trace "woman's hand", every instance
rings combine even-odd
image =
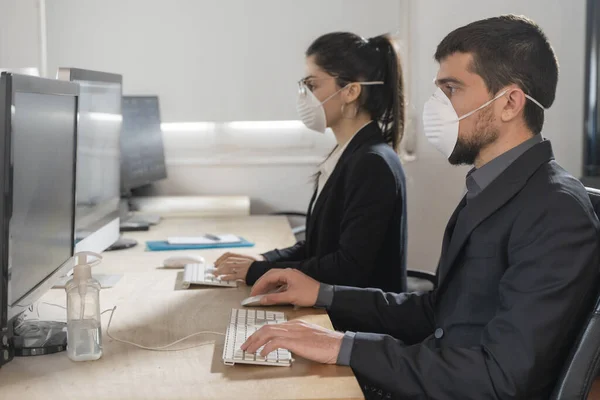
[[[245,280],[248,271],[253,262],[258,261],[265,261],[264,257],[260,255],[247,255],[232,253],[226,253],[215,262],[215,270],[214,275],[219,276],[221,280],[228,281]]]

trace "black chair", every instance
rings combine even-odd
[[[294,217],[302,218],[306,219],[307,214],[301,212],[287,211],[283,211],[281,212],[275,212],[269,215],[279,216]],[[303,225],[292,228],[292,232],[295,236],[297,241],[303,240],[305,236],[306,230],[306,225]]]
[[[555,387],[551,400],[583,400],[587,399],[593,383],[597,376],[600,369],[600,292],[596,297],[594,308],[587,317],[583,326],[572,348],[569,356]],[[600,218],[600,190],[587,188],[587,190],[596,213]]]
[[[427,271],[415,269],[407,269],[407,292],[427,291],[431,291],[437,287],[437,277],[434,273]]]

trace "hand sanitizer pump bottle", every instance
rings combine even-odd
[[[94,252],[80,252],[74,255],[75,266],[74,266],[72,279],[66,284],[65,288],[67,295],[67,356],[74,361],[86,361],[97,360],[102,356],[101,319],[99,296],[100,286],[99,282],[92,278],[91,267],[98,264],[102,257]]]

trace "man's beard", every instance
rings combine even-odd
[[[452,153],[448,159],[451,165],[473,165],[479,154],[482,149],[497,140],[499,133],[497,129],[492,125],[495,120],[492,107],[481,110],[474,128],[474,132],[465,139],[459,137]]]

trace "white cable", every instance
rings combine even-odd
[[[182,351],[206,345],[211,343],[201,343],[196,345],[183,348],[179,349],[170,349],[168,348],[196,336],[204,334],[209,334],[216,335],[225,336],[225,334],[219,332],[207,331],[203,331],[195,333],[178,340],[174,342],[163,346],[157,347],[148,347],[124,340],[113,337],[110,333],[110,328],[115,309],[118,308],[115,306],[112,310],[108,324],[106,332],[108,337],[118,342],[131,345],[141,349],[153,351]]]
[[[101,312],[101,316],[107,312],[111,312],[106,332],[108,337],[118,342],[131,345],[141,349],[153,351],[183,351],[206,345],[211,343],[203,343],[179,349],[170,349],[168,348],[187,340],[193,337],[205,334],[210,334],[214,335],[225,336],[224,333],[209,331],[203,331],[192,334],[167,345],[156,347],[148,347],[114,337],[109,332],[113,316],[117,306],[115,306],[111,309],[107,309]],[[56,304],[43,302],[43,304],[67,310],[66,307]],[[39,302],[37,306],[39,316]],[[27,321],[34,320],[31,319]]]
[[[66,307],[58,304],[49,303],[45,302],[42,302],[42,304],[45,304],[51,306],[60,308],[66,310]],[[38,318],[39,316],[39,302],[38,304]]]
[[[39,314],[39,304],[43,304],[59,308],[66,310],[67,308],[64,306],[58,304],[43,302],[38,302],[35,307],[37,315],[37,318],[23,318],[23,319],[19,325],[15,326],[15,329],[27,322],[34,321],[41,321],[41,318]],[[102,310],[101,315],[105,314],[105,313],[113,311],[113,309],[107,309],[103,311]],[[29,312],[33,312],[33,309],[34,305],[32,304],[29,308]],[[65,322],[66,324],[66,321],[55,321],[58,322]]]

